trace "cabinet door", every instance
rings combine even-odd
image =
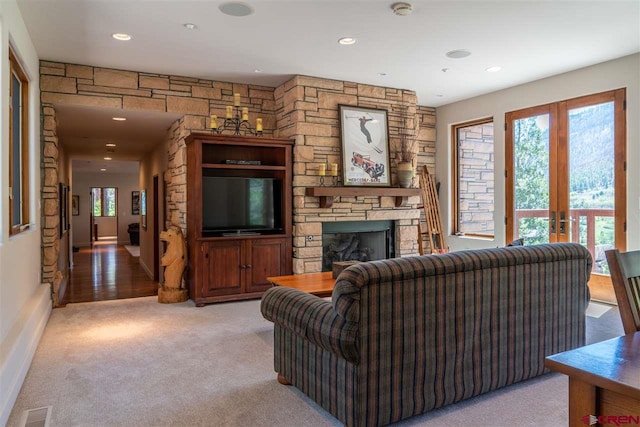
[[[203,265],[202,272],[203,276],[201,293],[203,297],[208,297],[240,293],[243,292],[242,285],[244,272],[243,265],[243,241],[225,241],[223,242],[215,242],[203,243]]]
[[[260,292],[266,290],[272,286],[265,278],[272,276],[278,276],[286,274],[286,239],[259,239],[251,242],[248,246],[250,253],[247,259],[251,261],[250,266],[248,266],[248,282],[246,288],[246,292]]]

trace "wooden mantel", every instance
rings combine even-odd
[[[395,197],[395,207],[402,207],[407,206],[408,198],[412,196],[419,196],[421,193],[419,188],[402,188],[378,187],[340,186],[342,187],[308,187],[305,192],[306,196],[319,197],[319,204],[320,208],[329,208],[332,206],[334,197],[339,196],[356,197],[360,196]]]

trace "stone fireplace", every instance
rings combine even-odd
[[[383,249],[375,248],[375,259],[418,255],[417,226],[421,211],[417,207],[420,201],[420,196],[409,197],[408,207],[396,208],[394,197],[340,197],[333,204],[331,209],[319,208],[318,197],[306,197],[305,209],[294,209],[294,216],[298,221],[295,225],[293,268],[295,274],[325,271],[330,269],[324,260],[327,246],[332,245],[334,250],[347,244],[351,246],[350,251],[365,252],[359,255],[373,255],[370,241],[359,241],[357,250],[354,241],[344,236],[343,230],[351,229],[350,233],[356,234],[382,231],[387,248]],[[367,239],[371,236],[359,236]],[[385,256],[379,256],[383,251]]]
[[[346,192],[339,182],[330,184],[341,191],[335,191],[325,185],[322,194],[307,191],[322,186],[318,172],[320,165],[336,163],[342,168],[342,154],[339,117],[339,105],[351,105],[386,110],[388,114],[389,159],[391,175],[391,187],[397,189],[396,173],[402,133],[405,126],[405,117],[416,115],[421,124],[418,136],[419,147],[415,161],[416,166],[428,165],[432,170],[435,163],[435,109],[418,105],[414,91],[302,76],[297,76],[274,90],[277,133],[279,137],[293,139],[293,270],[294,274],[318,272],[328,269],[326,249],[331,244],[334,252],[339,247],[351,253],[331,256],[336,257],[356,256],[369,257],[372,250],[367,241],[363,242],[361,234],[357,239],[347,236],[325,242],[328,234],[344,234],[340,232],[327,232],[326,227],[334,224],[387,222],[390,231],[384,234],[389,247],[380,258],[418,255],[417,229],[420,213],[418,207],[421,202],[419,195],[410,195],[405,202],[399,204],[396,196],[388,192],[389,187],[377,191],[369,186],[364,192],[352,187]],[[375,248],[376,258],[381,250]],[[338,178],[342,176],[343,171],[339,169]]]

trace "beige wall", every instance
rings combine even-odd
[[[0,426],[5,424],[19,392],[51,310],[50,285],[41,283],[40,188],[40,109],[37,53],[31,41],[15,0],[0,1],[0,124],[0,193],[0,254]],[[8,96],[9,78],[8,46],[10,42],[13,46],[30,80],[29,105],[30,220],[31,229],[13,237],[9,236],[8,192],[9,138],[8,127],[4,125],[9,122]]]
[[[615,60],[462,101],[437,108],[436,177],[441,183],[440,200],[445,228],[450,232],[451,220],[450,196],[451,192],[451,153],[450,128],[452,124],[493,116],[495,127],[495,220],[496,228],[495,239],[487,240],[450,236],[447,241],[453,250],[472,248],[491,247],[504,244],[506,239],[504,222],[505,210],[505,180],[503,171],[505,167],[504,136],[504,121],[506,112],[557,101],[620,88],[627,88],[627,161],[630,166],[627,173],[627,250],[640,249],[640,170],[637,166],[640,161],[640,81],[640,53]]]
[[[139,177],[140,189],[146,189],[147,195],[147,225],[146,229],[140,227],[140,263],[150,277],[153,278],[154,244],[153,227],[154,229],[154,209],[153,202],[154,198],[153,187],[153,177],[158,175],[159,199],[159,228],[161,232],[166,229],[163,206],[165,197],[164,192],[164,176],[167,169],[167,140],[163,143],[158,145],[156,149],[146,155],[142,160],[140,164]],[[167,138],[173,133],[170,129]],[[162,267],[159,274],[162,278]],[[160,247],[160,256],[162,252],[162,247]],[[172,129],[178,125],[175,123]]]
[[[97,225],[97,234],[98,238],[111,237],[118,237],[118,217],[96,217],[94,220],[94,224]]]
[[[64,231],[58,242],[59,248],[57,268],[61,274],[55,278],[53,283],[54,301],[54,305],[63,298],[66,291],[70,272],[71,248],[71,223],[72,219],[71,206],[71,191],[68,191],[68,196],[67,205],[68,209],[67,213],[68,229]],[[69,188],[71,184],[71,178],[70,161],[64,149],[60,146],[58,158],[59,181]]]

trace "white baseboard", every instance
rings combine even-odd
[[[0,388],[2,392],[0,396],[0,426],[6,425],[12,409],[19,393],[34,356],[35,352],[52,310],[51,292],[50,283],[41,284],[33,298],[25,307],[26,317],[23,328],[16,333],[16,338],[7,344],[3,343],[2,350],[7,352],[0,369]],[[9,348],[3,348],[6,344]]]
[[[142,258],[139,258],[139,262],[143,269],[149,277],[149,278],[153,280],[153,273],[151,269],[143,262]]]

